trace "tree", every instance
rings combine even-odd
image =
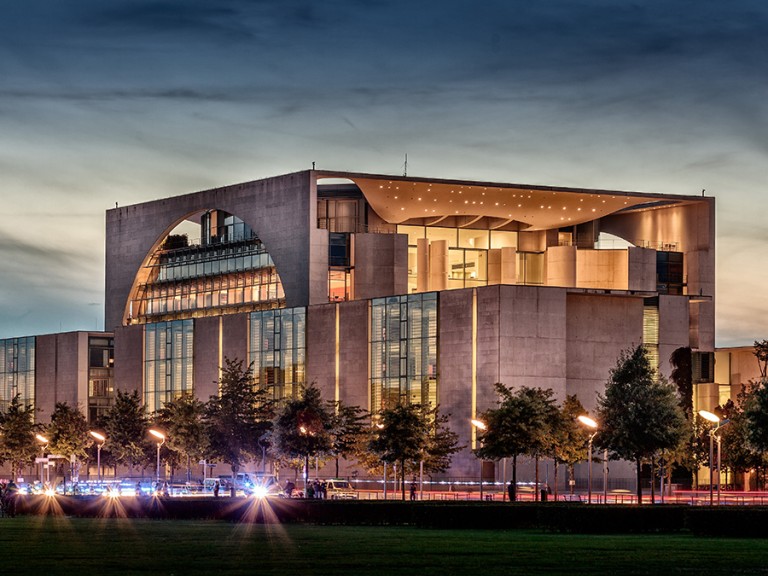
[[[225,357],[225,365],[222,369],[222,375],[218,382],[219,386],[219,395],[210,397],[205,410],[205,424],[209,445],[209,453],[221,461],[229,464],[234,478],[245,462],[255,457],[260,451],[259,438],[269,429],[272,415],[272,404],[268,399],[267,390],[254,387],[251,367],[244,369],[242,360],[231,360]]]
[[[650,460],[653,468],[653,459],[659,451],[674,449],[683,440],[685,433],[685,418],[675,389],[651,367],[645,348],[641,345],[622,352],[607,382],[604,395],[598,395],[598,415],[601,425],[597,438],[598,444],[609,449],[613,457],[636,462],[638,502],[642,502],[641,466],[643,462]]]
[[[57,402],[51,416],[51,420],[46,430],[46,437],[50,440],[49,449],[52,453],[61,455],[73,464],[72,470],[76,469],[79,461],[88,457],[88,448],[93,443],[88,432],[88,422],[80,410],[64,402]]]
[[[205,404],[190,394],[184,394],[178,398],[165,403],[163,407],[155,413],[155,418],[158,426],[163,428],[167,435],[166,445],[171,452],[177,454],[186,467],[187,475],[187,481],[191,481],[191,461],[205,457],[208,441],[204,422]]]
[[[559,409],[557,416],[554,420],[551,433],[552,441],[552,455],[555,462],[555,498],[557,496],[558,463],[566,464],[570,480],[574,478],[574,468],[575,464],[586,459],[588,455],[587,449],[590,432],[582,425],[578,423],[577,417],[587,412],[576,395],[567,395]]]
[[[524,454],[536,456],[547,451],[547,438],[552,426],[554,404],[552,400],[553,393],[551,389],[543,390],[539,388],[521,387],[515,391],[498,382],[495,386],[498,407],[483,412],[480,416],[487,428],[478,435],[480,446],[475,451],[477,457],[492,460],[498,460],[504,458],[512,458],[512,485],[516,488],[517,478],[517,457]],[[514,490],[511,499],[515,498]]]
[[[749,440],[748,422],[745,416],[745,409],[750,403],[753,384],[746,384],[737,395],[735,402],[729,399],[724,405],[715,409],[715,413],[722,419],[728,419],[729,423],[717,433],[721,438],[722,465],[732,472],[745,472],[752,469],[760,470],[764,463],[762,457],[752,446]],[[705,423],[706,432],[713,426],[709,423]],[[707,432],[707,448],[709,445],[709,436]],[[706,460],[708,464],[708,447]]]
[[[313,384],[302,389],[300,397],[292,400],[288,400],[273,420],[271,437],[272,449],[276,456],[285,459],[302,458],[304,462],[304,479],[307,486],[309,477],[309,459],[330,453],[332,449],[332,431],[334,415],[327,404],[322,401],[320,391]]]
[[[331,439],[330,454],[335,458],[335,476],[339,477],[339,461],[340,457],[347,459],[359,451],[360,445],[367,432],[369,416],[366,410],[358,406],[348,405],[339,401],[331,403],[332,416],[330,432]]]
[[[693,409],[692,357],[692,352],[690,347],[681,347],[674,350],[670,357],[669,361],[672,367],[669,380],[677,386],[681,407],[684,411],[687,418],[691,418]]]
[[[12,399],[5,412],[0,413],[0,430],[2,437],[0,444],[0,461],[7,461],[11,463],[11,477],[15,479],[21,475],[22,468],[33,464],[40,448],[35,436],[40,427],[34,423],[34,408],[30,405],[21,405],[21,397],[18,393]]]
[[[105,414],[102,423],[107,439],[105,447],[110,463],[114,465],[127,465],[132,474],[134,466],[146,464],[149,460],[148,452],[151,447],[147,440],[148,419],[137,390],[129,392],[118,390],[115,397],[115,402]]]
[[[754,341],[754,354],[758,362],[761,378],[764,379],[768,377],[768,340]]]
[[[406,462],[419,462],[423,457],[423,451],[428,445],[430,433],[429,423],[423,414],[421,404],[400,404],[394,407],[383,410],[378,414],[377,421],[368,444],[368,449],[382,461],[389,464],[399,463],[402,483],[402,499],[405,500],[405,470]]]

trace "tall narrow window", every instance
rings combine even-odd
[[[258,386],[269,389],[274,400],[292,399],[298,396],[300,387],[306,383],[305,366],[306,346],[305,342],[306,324],[306,308],[279,309],[250,313],[249,360],[253,366],[254,381]]]
[[[178,398],[185,393],[194,393],[193,384],[193,319],[149,324],[145,326],[144,400],[147,411],[151,413],[161,408],[167,402]]]
[[[401,402],[435,405],[437,398],[437,293],[425,293],[371,300],[371,340],[370,344],[371,362],[370,385],[372,410],[376,411],[394,406]]]
[[[19,394],[22,405],[34,405],[35,399],[35,337],[23,337],[0,340],[0,407],[6,409],[13,397]]]
[[[659,304],[658,297],[647,298],[644,300],[643,319],[643,344],[647,352],[648,357],[652,367],[658,372],[660,367],[659,360]]]

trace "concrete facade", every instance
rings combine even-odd
[[[714,353],[714,198],[690,197],[383,176],[338,172],[307,171],[110,210],[107,214],[106,325],[116,327],[117,384],[119,388],[140,389],[143,376],[143,323],[156,320],[131,317],[129,302],[140,283],[150,281],[145,268],[152,255],[162,251],[164,238],[184,219],[197,219],[204,210],[223,210],[250,225],[271,256],[285,292],[283,307],[306,309],[305,384],[316,383],[324,397],[373,410],[371,381],[379,366],[371,366],[371,306],[376,299],[437,292],[436,400],[465,449],[455,457],[446,477],[473,478],[479,466],[472,452],[476,434],[468,420],[496,404],[494,384],[551,388],[558,400],[575,393],[590,412],[621,352],[644,342],[650,306],[657,316],[659,371],[669,375],[668,357],[678,347],[691,347],[697,355]],[[250,358],[249,318],[276,305],[274,300],[228,308],[169,313],[165,319],[194,319],[194,390],[202,400],[214,393],[223,358]],[[339,232],[339,224],[318,220],[318,186],[322,186],[324,202],[334,202],[333,186],[325,181],[344,179],[344,198],[354,198],[362,208],[359,221],[347,231],[350,263],[337,269],[331,265],[329,229]],[[657,253],[680,253],[684,259],[677,294],[659,287]],[[329,301],[329,271],[346,272],[351,279],[350,301]],[[601,231],[628,241],[627,249],[601,250],[595,241]],[[351,462],[342,469],[348,473],[356,466]]]

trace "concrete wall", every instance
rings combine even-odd
[[[566,391],[566,323],[566,288],[521,286],[500,286],[500,363],[499,378],[504,385],[516,387],[521,386],[552,388],[559,399],[563,398]]]
[[[354,239],[354,298],[359,300],[407,293],[408,279],[408,243],[407,235],[399,234],[355,234]]]
[[[127,392],[136,391],[142,394],[143,388],[144,326],[129,326],[127,327],[117,327],[114,332],[115,336],[114,340],[115,350],[114,381],[116,390]]]
[[[193,364],[193,384],[196,396],[203,401],[207,401],[211,395],[218,395],[218,381],[220,376],[219,367],[224,365],[224,351],[220,344],[220,331],[221,317],[208,317],[194,319]],[[249,364],[246,356],[230,356],[225,356],[232,360],[236,359],[244,361],[244,368]],[[242,338],[247,342],[246,334],[242,334]]]
[[[78,408],[87,417],[88,393],[88,332],[69,332],[36,337],[35,348],[35,421],[47,424],[58,402],[66,402],[69,406]]]
[[[546,286],[575,287],[577,280],[577,251],[575,246],[551,246],[547,249],[546,256]]]
[[[576,287],[590,289],[603,289],[626,290],[628,286],[629,267],[628,260],[628,254],[626,250],[577,250]]]
[[[689,311],[688,298],[684,296],[659,295],[659,371],[668,379],[672,370],[669,360],[672,354],[677,348],[689,346]]]
[[[619,296],[571,293],[567,298],[567,316],[565,320],[567,328],[567,394],[576,394],[587,410],[592,412],[596,406],[596,393],[603,391],[610,372],[615,366],[621,352],[642,343],[643,325],[643,299]]]
[[[316,189],[313,172],[305,171],[287,175],[108,210],[106,218],[106,281],[105,326],[112,328],[122,324],[135,280],[148,256],[176,225],[191,215],[210,209],[220,209],[239,217],[253,228],[272,257],[283,284],[288,308],[327,300],[327,290],[321,279],[327,278],[327,232],[316,229]]]
[[[657,287],[657,261],[656,250],[645,248],[633,247],[629,247],[627,251],[628,263],[628,290],[656,292]]]

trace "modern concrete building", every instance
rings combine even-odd
[[[621,351],[643,342],[661,373],[670,374],[669,357],[679,347],[692,348],[702,408],[714,402],[715,211],[713,198],[390,176],[311,170],[108,210],[106,227],[106,329],[115,332],[115,386],[140,391],[150,412],[187,390],[204,399],[213,394],[224,357],[253,361],[258,384],[271,387],[277,398],[290,397],[304,384],[315,382],[325,396],[376,411],[400,399],[439,404],[466,449],[454,458],[450,478],[477,478],[479,464],[469,450],[476,444],[470,418],[495,404],[494,383],[552,388],[559,399],[574,393],[591,410]]]

